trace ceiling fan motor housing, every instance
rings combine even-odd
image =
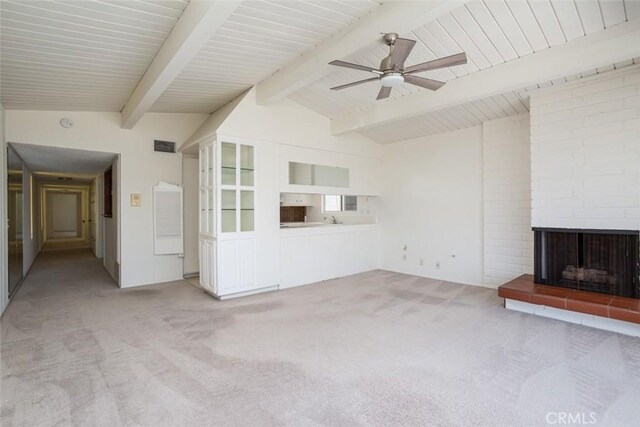
[[[380,79],[382,86],[387,87],[392,87],[390,88],[396,87],[400,85],[404,82],[404,78],[402,73],[396,72],[388,72],[383,75]]]
[[[390,46],[394,44],[397,39],[399,38],[399,35],[396,33],[386,33],[385,35],[384,33],[383,39],[386,44]]]

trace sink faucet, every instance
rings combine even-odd
[[[334,224],[338,224],[338,222],[335,216],[331,216],[331,223]]]

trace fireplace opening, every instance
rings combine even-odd
[[[534,228],[534,269],[535,283],[632,298],[640,298],[640,240],[638,231],[587,230]]]

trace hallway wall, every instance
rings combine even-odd
[[[1,103],[0,105],[0,195],[0,200],[3,200],[0,204],[0,224],[7,224],[7,208],[6,204],[7,196],[6,190],[7,184],[7,158],[6,154],[7,150],[5,135],[5,111]],[[0,314],[3,313],[8,303],[8,272],[7,257],[3,255],[0,258]],[[0,253],[4,254],[8,254],[8,248],[7,231],[6,227],[0,227]]]
[[[183,156],[184,214],[184,254],[183,263],[184,275],[197,274],[199,271],[199,232],[198,228],[199,220],[198,211],[199,203],[198,199],[199,193],[199,175],[198,166],[199,162],[197,157]]]
[[[32,173],[25,165],[23,168],[23,216],[22,220],[23,230],[23,274],[26,276],[37,256],[40,250],[38,231],[38,221],[40,204],[37,195],[37,186],[35,178]]]
[[[111,217],[104,217],[104,202],[102,205],[101,215],[104,220],[104,243],[103,264],[105,268],[116,282],[121,284],[120,265],[120,257],[118,241],[119,219],[120,212],[119,205],[118,189],[119,175],[119,163],[117,159],[112,163],[112,196],[113,200],[112,213]],[[102,176],[104,183],[104,174]]]
[[[103,195],[102,190],[103,180],[103,176],[98,176],[91,182],[90,199],[90,240],[92,251],[97,258],[102,259],[103,257],[103,233],[104,229],[103,206]]]

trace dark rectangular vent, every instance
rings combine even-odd
[[[175,142],[164,141],[158,140],[154,140],[154,151],[159,152],[174,153],[176,152],[175,148],[176,144]]]

